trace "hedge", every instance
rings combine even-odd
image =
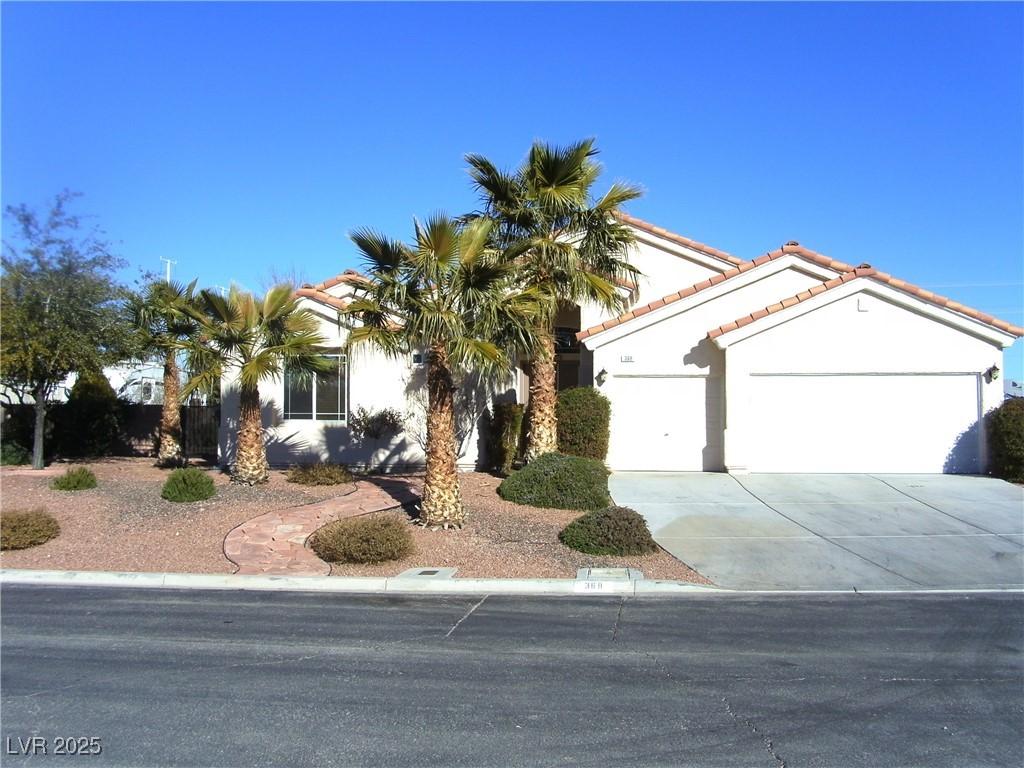
[[[610,401],[602,394],[592,387],[580,387],[563,390],[559,393],[556,408],[558,449],[560,453],[594,459],[602,461],[607,457],[610,432],[610,420],[611,408]]]

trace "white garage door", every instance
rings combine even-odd
[[[665,376],[616,376],[609,383],[607,394],[612,399],[611,433],[608,462],[611,469],[623,471],[717,471],[722,469],[721,378]]]
[[[977,472],[979,467],[979,382],[976,374],[922,375],[754,375],[750,379],[752,389],[750,470],[768,472]]]

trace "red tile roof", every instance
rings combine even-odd
[[[337,309],[343,309],[348,306],[348,302],[338,297],[333,296],[326,292],[315,287],[305,286],[296,290],[294,294],[295,298],[307,298],[330,307]]]
[[[617,210],[614,215],[621,221],[649,233],[710,255],[737,265],[744,264],[744,260],[720,250],[678,234],[674,233],[650,223]]]
[[[582,340],[646,314],[653,310],[687,297],[756,267],[790,254],[796,254],[808,260],[841,273],[846,277],[864,269],[855,267],[794,243],[790,243],[750,261],[743,262],[733,269],[676,292],[599,324],[583,330],[577,334],[577,340]],[[878,271],[871,268],[872,277],[893,287],[998,328],[1019,337],[1024,335],[1023,329],[964,305]],[[737,327],[753,322],[748,315]],[[823,284],[832,288],[836,280],[841,278],[836,278]],[[814,286],[815,295],[823,290]],[[718,334],[708,336],[714,338]]]
[[[368,278],[354,270],[348,269],[342,273],[314,285],[306,284],[302,288],[313,288],[322,291],[341,283],[357,284],[366,282]]]
[[[807,290],[712,330],[708,334],[708,338],[714,339],[724,334],[750,324],[762,318],[807,300],[826,291],[858,278],[870,278],[938,306],[954,311],[1017,337],[1024,337],[1024,328],[1016,326],[905,281],[893,277],[868,266],[863,266],[846,272],[838,277],[814,286]]]
[[[674,302],[717,284],[760,265],[790,254],[797,254],[811,261],[839,272],[853,271],[854,267],[798,245],[787,245],[752,260],[744,262],[732,269],[677,292],[671,294],[598,325],[583,330],[577,334],[577,339],[581,340],[645,314],[651,310]]]

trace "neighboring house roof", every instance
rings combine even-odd
[[[615,216],[621,221],[638,229],[670,241],[693,249],[737,265],[743,264],[744,260],[721,250],[672,232],[620,211],[616,211]]]
[[[295,298],[306,298],[335,309],[343,309],[348,306],[348,302],[341,298],[332,295],[321,289],[310,286],[305,286],[296,290],[294,294]]]
[[[712,339],[750,324],[770,315],[800,303],[827,291],[857,279],[868,278],[884,284],[940,307],[956,312],[1017,337],[1024,336],[1024,328],[1016,326],[942,296],[936,294],[868,266],[864,265],[788,298],[709,331],[708,338]]]
[[[314,285],[306,284],[302,288],[312,288],[321,291],[323,291],[341,283],[356,284],[366,283],[368,278],[354,270],[349,269],[337,275]]]
[[[879,281],[937,305],[967,316],[1019,337],[1024,336],[1024,328],[1016,326],[937,294],[864,265],[856,268],[844,262],[839,261],[795,243],[788,243],[782,247],[749,261],[743,262],[733,269],[700,282],[579,332],[576,338],[581,341],[611,328],[621,325],[646,314],[653,310],[687,297],[763,264],[793,254],[843,274],[812,289],[799,295],[804,300],[825,290],[824,286],[833,287],[858,276],[870,276]],[[765,308],[736,321],[737,325],[728,329],[733,330],[764,316]],[[796,303],[796,296],[784,300],[786,306],[772,305],[776,311]],[[709,339],[719,335],[723,326],[709,333]]]

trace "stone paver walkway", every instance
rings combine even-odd
[[[319,528],[332,521],[396,508],[419,500],[419,481],[405,478],[375,478],[355,482],[348,493],[319,502],[264,514],[243,523],[230,531],[224,539],[223,549],[226,557],[237,566],[236,574],[287,575],[329,575],[330,567],[305,546],[307,538]]]

